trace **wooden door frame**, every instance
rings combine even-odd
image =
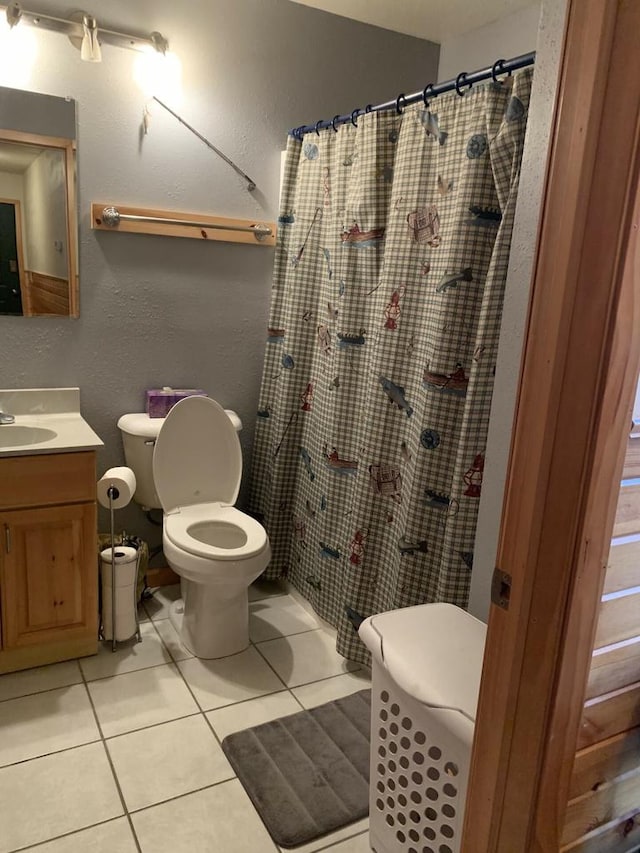
[[[513,577],[508,611],[491,606],[462,843],[462,853],[558,853],[624,454],[640,360],[640,211],[636,202],[640,169],[640,53],[637,49],[640,15],[639,0],[571,0],[551,145],[520,386],[503,509],[497,565]]]

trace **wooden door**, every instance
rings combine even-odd
[[[95,536],[95,504],[78,504],[0,513],[0,524],[4,538],[0,584],[2,596],[2,637],[4,650],[72,638],[93,630],[95,619],[92,606],[94,578],[96,573]]]
[[[18,201],[8,200],[0,200],[0,314],[23,315],[20,274],[21,270],[19,246],[20,228],[20,209]]]
[[[507,608],[491,607],[471,766],[462,853],[557,853],[563,843],[572,776],[600,608],[640,358],[640,6],[637,0],[571,0],[537,253],[536,266],[496,565],[512,577]],[[640,697],[626,689],[617,709],[632,729]],[[633,636],[617,624],[629,614],[619,611],[599,639]],[[580,853],[628,852],[625,839],[617,846],[602,846],[603,837]],[[629,511],[619,511],[618,529],[629,530]]]

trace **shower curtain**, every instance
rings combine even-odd
[[[445,601],[464,607],[467,603],[508,259],[532,76],[531,68],[502,83],[478,84],[461,96],[454,92],[403,111],[368,113],[353,124],[288,141],[264,370],[255,437],[251,508],[266,526],[274,553],[266,578],[286,577],[338,631],[337,648],[347,659],[369,661],[350,618],[426,602]]]

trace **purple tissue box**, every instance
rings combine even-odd
[[[165,417],[173,406],[178,402],[186,397],[193,396],[206,396],[205,391],[198,389],[170,389],[151,389],[146,391],[146,412],[150,418],[160,418]]]

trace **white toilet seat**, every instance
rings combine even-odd
[[[268,538],[265,529],[254,519],[232,506],[228,506],[217,503],[203,503],[178,508],[164,517],[164,532],[167,537],[176,547],[193,555],[220,561],[233,561],[248,559],[262,552],[268,546]]]

